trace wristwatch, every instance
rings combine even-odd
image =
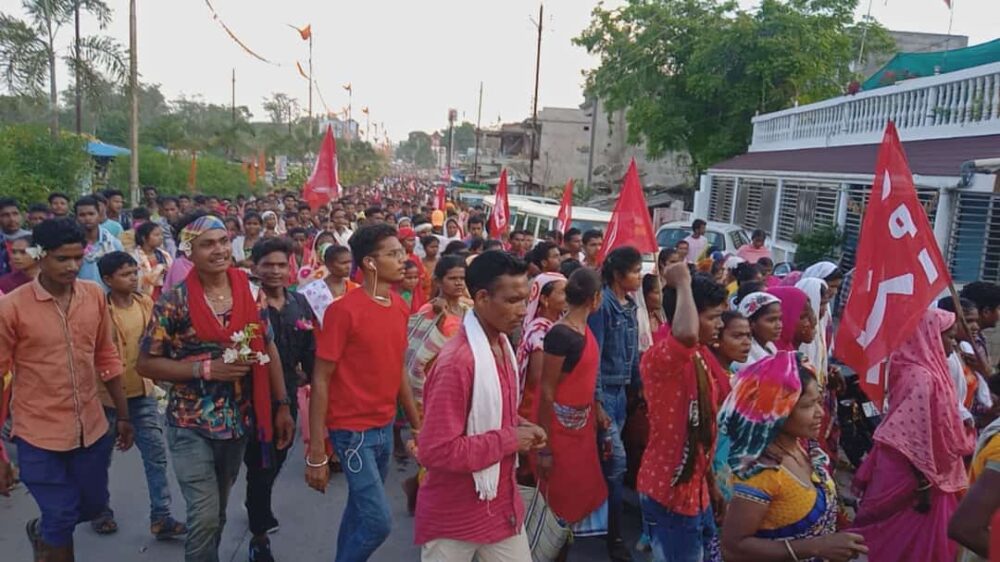
[[[291,405],[291,401],[290,397],[286,396],[286,397],[282,399],[274,400],[273,402],[275,406],[279,406],[284,405],[289,406]]]

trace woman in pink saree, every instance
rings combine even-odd
[[[942,336],[955,322],[954,314],[933,308],[925,312],[915,332],[890,358],[887,395],[889,411],[874,434],[875,445],[855,476],[855,488],[859,495],[860,505],[854,524],[870,549],[869,560],[881,562],[953,562],[957,554],[957,545],[947,537],[948,522],[957,507],[959,495],[969,484],[962,458],[972,453],[975,445],[974,430],[963,425],[955,406],[956,396],[949,374]]]

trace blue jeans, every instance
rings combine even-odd
[[[140,396],[127,399],[129,414],[134,431],[135,445],[139,450],[143,463],[150,503],[150,522],[156,523],[170,517],[171,498],[167,478],[167,459],[163,428],[155,397],[150,396]],[[111,427],[110,431],[113,440],[117,438],[117,410],[105,407],[105,412]],[[111,512],[110,505],[106,511]]]
[[[713,560],[713,551],[717,544],[717,530],[711,506],[696,516],[686,516],[672,512],[648,496],[641,494],[640,499],[641,508],[646,522],[650,526],[652,552],[654,562],[699,562]]]
[[[19,438],[13,439],[18,448],[20,464],[20,477],[37,503],[41,513],[40,528],[42,539],[48,545],[59,547],[71,544],[74,528],[78,523],[91,520],[100,515],[108,501],[108,461],[114,442],[109,432],[89,447],[82,447],[68,451],[52,451],[39,448]]]
[[[627,386],[605,386],[602,390],[602,404],[605,411],[611,420],[611,427],[607,430],[599,433],[600,447],[604,447],[606,442],[610,439],[611,453],[609,457],[602,456],[602,470],[606,480],[608,491],[609,538],[617,538],[621,536],[621,525],[624,519],[624,477],[627,471],[627,464],[626,453],[621,435],[626,421],[627,413]]]
[[[382,427],[369,429],[362,432],[342,430],[330,430],[330,439],[343,468],[348,486],[348,500],[342,517],[337,543],[336,562],[365,562],[387,538],[391,530],[391,515],[384,487],[393,446],[392,423]]]
[[[185,562],[219,562],[218,547],[226,520],[226,511],[229,494],[241,467],[247,438],[220,440],[207,439],[194,430],[167,426],[167,444],[174,459],[174,471],[187,506],[186,522],[188,530],[185,541]]]

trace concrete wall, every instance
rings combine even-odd
[[[689,160],[686,154],[670,153],[656,160],[647,159],[644,147],[630,145],[626,142],[627,126],[623,110],[609,116],[600,108],[596,124],[593,184],[595,189],[605,192],[617,191],[631,159],[635,157],[644,188],[648,190],[693,184],[688,165]],[[536,163],[536,182],[546,186],[562,185],[572,176],[581,186],[586,180],[591,137],[591,114],[589,108],[546,108],[539,111],[539,121],[541,129],[539,159]]]

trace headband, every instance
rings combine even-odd
[[[224,222],[220,219],[212,215],[205,215],[194,220],[182,229],[179,237],[180,241],[178,248],[183,252],[185,256],[190,256],[192,248],[190,243],[202,234],[212,230],[226,230]]]

